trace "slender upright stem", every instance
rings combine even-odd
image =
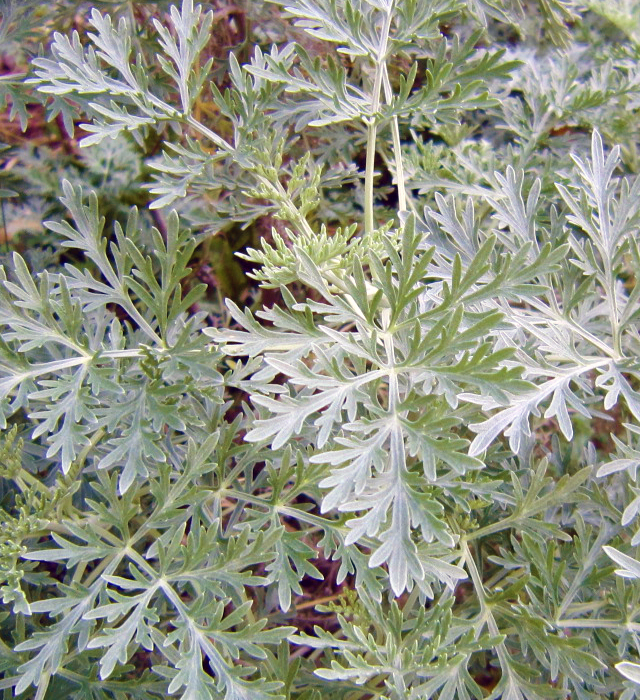
[[[394,156],[396,175],[396,183],[398,195],[398,205],[399,211],[407,211],[407,205],[404,172],[401,149],[399,128],[397,116],[393,116],[391,123]],[[393,99],[393,94],[388,74],[386,63],[384,67],[383,86],[387,104],[391,104]]]
[[[373,196],[374,162],[376,150],[375,141],[376,143],[376,127],[375,120],[372,116],[368,124],[365,179],[365,233],[371,233],[374,229]]]
[[[479,571],[476,565],[469,547],[465,540],[462,544],[462,550],[474,587],[480,605],[481,611],[491,635],[496,636],[501,634],[490,607],[487,602],[486,594]],[[499,659],[503,674],[511,676],[511,668],[508,653],[503,641],[496,645],[495,649]],[[477,627],[477,635],[481,631],[481,627]]]
[[[368,122],[367,144],[365,178],[365,232],[370,233],[374,230],[373,196],[374,164],[376,151],[377,119],[376,115],[380,106],[380,92],[384,75],[386,70],[386,53],[394,5],[393,1],[389,4],[381,33],[376,62],[376,69],[373,89],[371,97],[371,115]]]
[[[618,303],[616,285],[616,279],[612,272],[613,266],[613,261],[609,256],[605,261],[605,275],[607,292],[606,295],[610,312],[610,320],[614,350],[618,357],[622,357],[623,353],[622,351]]]

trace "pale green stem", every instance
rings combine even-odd
[[[464,538],[468,541],[472,541],[501,531],[512,527],[521,519],[523,519],[530,516],[518,513],[509,516],[497,522],[466,534]]]
[[[308,235],[313,235],[313,230],[304,216],[300,212],[298,208],[294,203],[289,194],[279,181],[275,184],[279,196],[293,215],[293,219],[292,223],[294,223],[303,231]]]
[[[301,213],[285,189],[279,181],[274,183],[263,177],[258,176],[259,180],[269,187],[275,188],[280,199],[287,207],[292,215],[292,219],[291,223],[297,225],[299,229],[308,235],[312,235],[313,231],[306,219]],[[187,116],[185,121],[193,128],[211,141],[219,148],[223,151],[229,154],[233,154],[233,147],[225,140],[213,131],[197,120],[192,116]],[[378,82],[378,93],[380,89],[379,80]],[[374,136],[374,149],[375,147],[375,134]],[[386,41],[385,43],[385,52],[386,50]]]
[[[376,150],[375,144],[376,138],[376,126],[373,116],[368,123],[365,180],[365,233],[371,233],[374,229],[373,196],[374,162]]]
[[[585,576],[588,574],[588,567],[585,562],[582,566],[578,574],[574,578],[558,610],[556,617],[560,618],[565,615],[571,604],[575,598],[583,584]]]
[[[13,478],[22,493],[23,493],[32,487],[36,489],[41,493],[49,496],[51,492],[44,484],[33,475],[25,469],[21,468],[20,473]]]
[[[23,372],[17,372],[12,376],[16,383],[20,383],[28,379],[38,377],[45,374],[50,374],[65,369],[79,366],[89,364],[96,358],[96,355],[88,353],[81,348],[77,349],[81,356],[79,357],[69,358],[33,365],[31,369]],[[141,350],[120,350],[116,351],[105,351],[99,354],[99,360],[112,359],[118,359],[130,357],[137,357],[141,356]]]
[[[597,610],[607,606],[610,604],[608,601],[604,600],[602,601],[590,601],[582,603],[573,603],[569,605],[567,611],[569,614],[573,614],[592,613]]]
[[[392,1],[386,14],[379,44],[374,83],[371,99],[371,115],[368,122],[367,144],[365,178],[365,233],[371,233],[374,229],[373,198],[374,165],[376,150],[376,139],[377,129],[376,116],[380,106],[380,91],[386,66],[385,59],[394,5]]]
[[[621,349],[620,335],[619,312],[616,295],[616,280],[613,274],[613,262],[614,252],[612,242],[612,234],[610,228],[610,212],[607,203],[607,195],[598,185],[596,193],[596,199],[602,245],[596,244],[601,254],[605,276],[605,294],[610,311],[610,321],[614,350],[619,356],[622,354]]]
[[[551,309],[548,305],[536,298],[528,298],[527,303],[543,313],[556,323],[559,326],[564,326],[569,328],[574,332],[582,337],[600,350],[605,354],[617,361],[622,358],[622,354],[615,348],[611,348],[605,343],[582,327],[572,319],[564,316],[557,311]],[[518,310],[514,310],[516,314]]]
[[[487,627],[492,636],[500,636],[500,631],[486,599],[485,592],[481,578],[470,550],[467,543],[462,541],[462,549],[474,587],[477,596],[480,604],[482,615],[487,624]],[[496,650],[503,674],[511,675],[511,670],[508,653],[503,641],[496,645]],[[479,627],[477,632],[481,631]]]
[[[398,207],[399,211],[407,211],[407,202],[405,186],[405,181],[402,157],[399,128],[397,116],[393,116],[391,122],[394,156],[396,175],[396,182],[398,197]],[[383,77],[383,85],[387,104],[392,104],[393,96],[391,85],[389,80],[387,68],[385,63]]]
[[[90,573],[85,581],[83,581],[83,586],[88,587],[109,567],[115,562],[115,567],[108,569],[110,574],[117,566],[122,559],[122,552],[117,552],[102,559]]]
[[[214,143],[220,149],[228,153],[232,153],[233,149],[231,145],[216,133],[191,116],[187,116],[186,119],[187,123],[193,128]]]
[[[339,278],[335,273],[330,270],[322,271],[324,278],[336,287],[345,294],[348,294],[347,286],[342,279]],[[361,312],[357,312],[361,315],[362,316]]]
[[[51,671],[45,668],[41,673],[39,679],[39,683],[37,692],[35,696],[34,695],[34,700],[44,700],[45,696],[47,692],[50,680],[51,675]]]
[[[158,574],[152,566],[135,550],[129,545],[124,551],[124,553],[129,559],[137,564],[139,568],[147,573],[151,579],[157,579]]]
[[[292,508],[285,506],[280,506],[277,511],[282,515],[293,518],[324,530],[331,530],[340,533],[344,535],[348,534],[349,530],[346,526],[337,524],[337,523],[298,509]]]
[[[616,281],[612,273],[612,261],[608,258],[605,262],[606,270],[605,269],[608,302],[610,309],[610,320],[614,350],[618,357],[622,356],[621,338],[619,318],[619,313],[616,295]]]
[[[163,342],[161,338],[153,329],[138,310],[133,302],[123,291],[122,307],[124,308],[129,315],[150,338],[159,345],[163,345]]]
[[[554,501],[555,495],[551,492],[541,497],[537,500],[528,508],[515,512],[503,519],[490,525],[481,528],[465,535],[465,541],[470,541],[490,535],[515,526],[519,522],[527,519],[541,512],[546,511],[550,506],[557,505]]]
[[[80,583],[86,571],[87,563],[89,563],[85,561],[81,561],[77,566],[74,572],[72,579],[73,583]]]
[[[219,497],[226,497],[253,504],[271,511],[275,511],[280,515],[296,519],[324,530],[332,530],[344,534],[348,533],[348,528],[316,515],[294,508],[282,505],[275,505],[259,497],[229,488],[219,491]]]
[[[640,623],[628,622],[619,620],[601,619],[559,619],[554,622],[554,625],[559,628],[588,629],[613,629],[622,631],[626,630],[636,632],[640,632]]]

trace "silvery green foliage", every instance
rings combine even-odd
[[[639,179],[623,171],[634,159],[595,130],[557,145],[551,141],[562,120],[596,113],[603,132],[615,122],[605,110],[606,99],[624,96],[633,112],[638,90],[628,44],[603,67],[595,45],[588,67],[573,67],[568,22],[580,20],[573,2],[510,3],[397,0],[292,0],[283,8],[297,28],[336,52],[316,58],[301,42],[255,48],[245,66],[230,56],[228,91],[207,84],[213,14],[185,0],[154,26],[161,78],[148,70],[129,23],[92,10],[88,37],[55,35],[49,56],[36,59],[29,84],[51,99],[49,112],[82,110],[94,170],[109,139],[167,137],[147,185],[166,220],[166,230],[149,229],[135,209],[107,230],[95,195],[66,180],[63,186],[66,219],[46,224],[75,263],[34,272],[17,253],[3,272],[0,289],[0,389],[4,437],[0,452],[3,510],[0,568],[2,597],[12,616],[0,621],[0,688],[23,697],[134,698],[347,700],[632,698],[637,696],[640,640],[638,564],[633,555],[640,491],[635,485],[639,460]],[[284,227],[242,254],[258,284],[279,294],[275,303],[253,310],[228,301],[231,323],[209,327],[190,268],[199,239],[169,205],[206,217],[207,201],[217,203],[213,225],[277,215]],[[564,47],[542,43],[548,62],[523,52],[480,46],[498,22],[529,23],[540,12],[539,30]],[[334,626],[302,627],[312,584],[329,573],[342,591],[317,608]],[[399,203],[386,224],[375,184],[376,153],[394,178]],[[514,134],[512,143],[474,141],[466,127],[478,109],[491,130]],[[589,442],[592,423],[610,418],[617,431],[607,451]],[[225,124],[224,137],[197,116],[195,106],[207,94]],[[441,134],[446,147],[425,142],[419,130]],[[365,149],[364,177],[348,158]],[[301,153],[298,131],[316,144]],[[579,70],[590,71],[590,84],[573,80]]]

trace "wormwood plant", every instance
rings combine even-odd
[[[636,559],[639,444],[640,188],[633,141],[611,146],[611,137],[635,134],[640,76],[633,32],[623,42],[599,6],[589,14],[568,0],[515,5],[481,0],[292,0],[284,9],[299,40],[255,49],[245,66],[230,55],[227,89],[211,84],[207,50],[215,15],[186,0],[154,20],[155,63],[138,47],[132,22],[92,10],[87,34],[56,35],[24,86],[72,128],[81,112],[84,148],[102,148],[110,139],[146,154],[150,138],[162,136],[163,153],[146,159],[157,227],[135,208],[107,229],[95,194],[66,179],[61,200],[68,216],[47,224],[67,263],[33,271],[17,253],[2,274],[0,293],[1,486],[2,490],[0,688],[7,697],[248,699],[497,699],[640,697],[640,565]],[[241,254],[269,303],[251,308],[227,301],[228,317],[215,324],[189,266],[212,226],[249,225],[267,216],[279,222],[269,238]],[[329,589],[320,601],[311,597],[310,580],[328,576]],[[308,625],[302,611],[315,605],[317,626]],[[510,50],[501,44],[508,32],[522,36]],[[376,186],[382,169],[393,185]]]

